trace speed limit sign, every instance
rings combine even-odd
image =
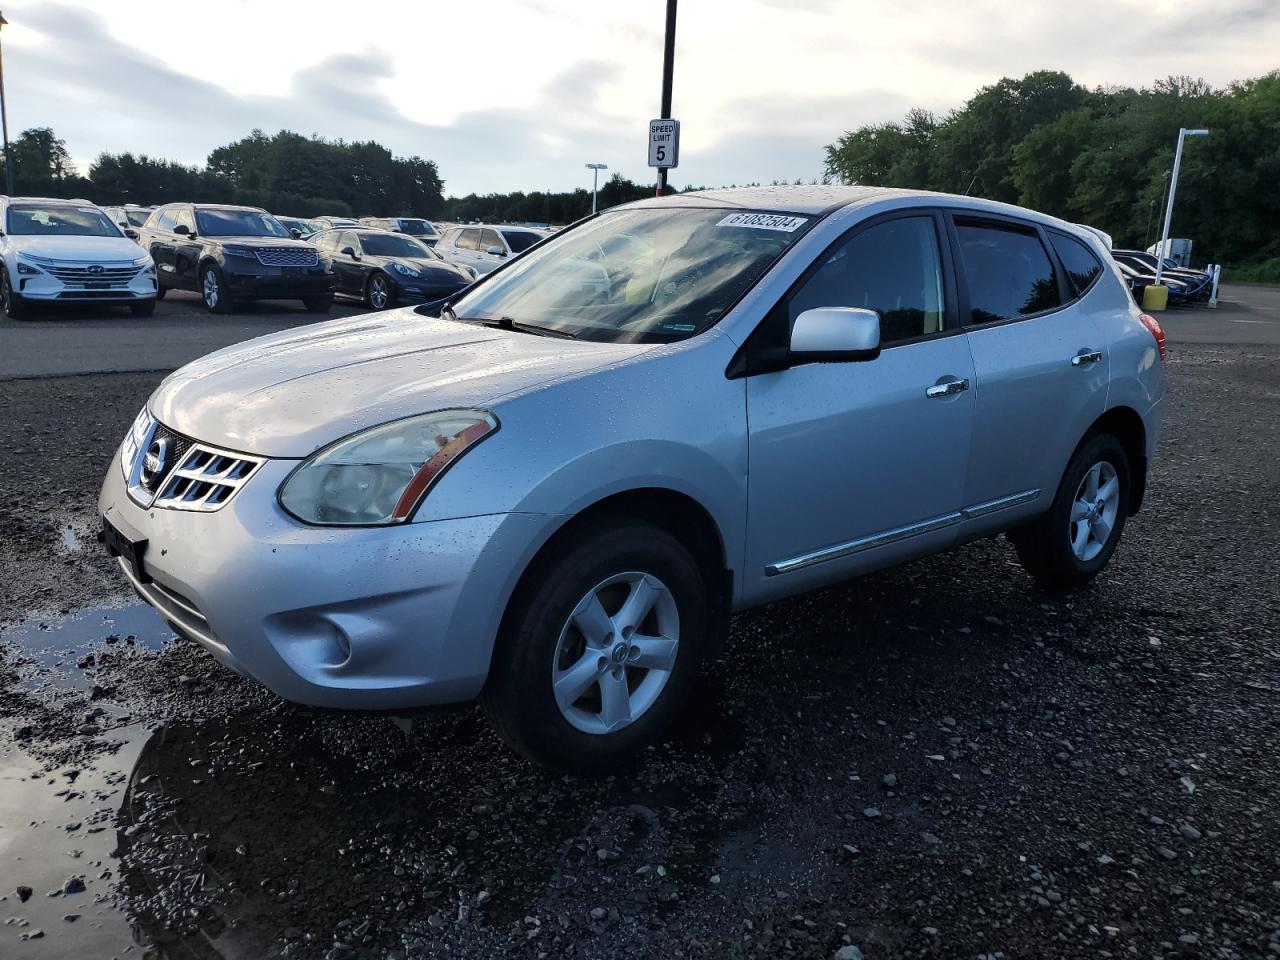
[[[666,119],[655,119],[650,121],[649,130],[649,144],[648,163],[649,167],[673,168],[678,166],[680,124],[678,120]]]

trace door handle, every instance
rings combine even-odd
[[[1102,352],[1095,350],[1091,351],[1087,350],[1083,350],[1079,353],[1071,358],[1071,364],[1078,367],[1090,365],[1101,361],[1103,357]]]
[[[966,379],[954,379],[938,383],[926,389],[926,397],[931,398],[940,398],[958,394],[968,389],[970,382]]]

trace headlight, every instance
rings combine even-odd
[[[228,256],[243,257],[251,258],[256,256],[255,252],[252,248],[230,245],[224,245],[222,249],[224,254]]]
[[[39,274],[43,271],[35,265],[23,260],[19,257],[17,260],[17,270],[18,274],[27,276]]]
[[[152,257],[147,254],[132,261],[132,266],[138,268],[142,268],[143,273],[155,273],[155,265]]]
[[[392,263],[391,266],[397,272],[408,277],[419,278],[421,275],[419,271],[399,263]]]
[[[342,439],[309,458],[284,481],[278,497],[283,508],[302,522],[321,525],[387,525],[406,521],[438,478],[466,451],[499,427],[496,417],[482,410],[467,409],[441,411],[394,421]]]
[[[152,426],[153,421],[145,404],[132,425],[121,446],[121,465],[126,478],[130,477],[138,453]]]

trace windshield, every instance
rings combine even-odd
[[[431,224],[425,220],[417,219],[400,219],[400,228],[404,233],[416,236],[435,236],[436,232]]]
[[[432,255],[426,246],[409,236],[403,234],[381,233],[368,233],[359,235],[361,245],[365,254],[372,256],[429,259]]]
[[[511,249],[512,253],[520,253],[545,238],[541,235],[527,231],[503,231],[503,235]]]
[[[291,238],[289,231],[268,213],[246,209],[198,209],[196,213],[197,219],[197,233],[206,236],[254,236]]]
[[[95,207],[11,205],[7,215],[6,232],[11,235],[44,235],[122,237],[121,231],[102,210]]]
[[[644,208],[606,213],[554,239],[502,271],[452,306],[458,318],[536,323],[587,340],[614,342],[671,342],[693,336],[712,325],[802,233],[810,217],[697,208]]]

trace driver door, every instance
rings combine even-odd
[[[953,540],[963,502],[975,405],[974,368],[965,336],[959,328],[941,217],[931,211],[913,210],[857,226],[823,253],[809,272],[765,320],[757,336],[773,325],[774,336],[789,344],[791,324],[803,309],[833,306],[869,308],[881,314],[881,354],[871,361],[810,363],[747,377],[749,464],[745,591],[753,601],[785,595],[948,546]]]

